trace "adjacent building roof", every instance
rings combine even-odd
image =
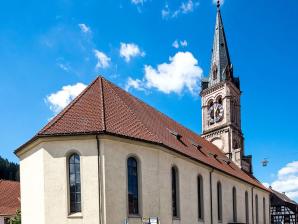
[[[3,180],[0,180],[0,216],[11,216],[15,214],[16,214],[17,209],[20,209],[20,186],[19,182]]]
[[[285,193],[281,193],[273,189],[271,188],[273,187],[270,187],[271,193],[281,201],[279,202],[288,203],[289,203],[296,206],[297,208],[298,211],[298,204],[293,200],[288,197]]]
[[[167,116],[118,87],[102,77],[98,77],[75,99],[61,112],[42,129],[29,143],[40,137],[76,135],[104,134],[117,136],[141,141],[165,147],[192,159],[202,163],[240,179],[265,190],[268,190],[264,186],[255,179],[245,173],[226,157],[217,147],[190,130],[176,122]],[[16,153],[26,146],[26,144],[17,149]]]

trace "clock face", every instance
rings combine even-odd
[[[223,114],[224,110],[222,105],[218,103],[215,103],[209,108],[208,113],[208,118],[211,124],[212,123],[217,123],[221,121],[223,117]]]

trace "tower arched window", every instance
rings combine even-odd
[[[172,194],[172,214],[174,218],[179,218],[179,180],[178,171],[177,167],[173,166],[171,170]]]
[[[208,103],[208,110],[212,107],[214,103],[213,100],[210,100]]]
[[[250,223],[249,222],[249,204],[247,203],[249,203],[248,199],[249,201],[248,197],[248,193],[246,190],[245,195],[245,214],[246,224]]]
[[[217,205],[218,221],[221,222],[222,220],[222,190],[221,183],[219,182],[217,182]]]
[[[235,122],[236,119],[234,118],[236,117],[235,112],[236,114],[235,104],[233,100],[230,101],[231,115],[231,121],[234,122]]]
[[[237,222],[237,196],[236,189],[237,188],[233,187],[232,191],[232,195],[233,211],[233,222]]]
[[[234,103],[235,117],[235,121],[238,126],[239,123],[239,116],[238,103],[236,100]]]
[[[217,99],[217,103],[222,105],[223,101],[222,103],[222,97],[220,95]]]
[[[256,212],[255,210],[256,216],[256,224],[259,224],[259,215],[258,200],[258,195],[255,195],[255,208]]]
[[[128,179],[127,177],[128,185],[128,211],[129,215],[139,215],[139,191],[138,172],[138,162],[136,158],[132,157],[131,157],[127,159],[127,169]]]
[[[70,202],[69,200],[70,209],[69,207],[70,213],[74,213],[81,212],[81,186],[80,167],[80,156],[75,153],[71,155],[70,154],[68,162],[69,170],[69,196]]]
[[[200,174],[197,178],[197,183],[198,199],[198,216],[199,220],[203,220],[204,218],[204,206],[203,189],[203,179],[201,175]]]
[[[214,108],[213,110],[214,101],[212,100],[211,99],[208,103],[208,111],[207,109],[208,115],[208,123],[209,125],[214,123]]]

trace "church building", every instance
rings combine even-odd
[[[200,224],[235,223],[266,224],[270,223],[269,206],[270,190],[263,186],[252,174],[251,157],[244,154],[244,140],[241,128],[240,105],[241,92],[239,78],[234,77],[232,64],[230,58],[219,5],[218,4],[213,49],[209,77],[202,81],[202,136],[197,134],[118,87],[103,77],[98,77],[76,98],[31,139],[15,151],[20,160],[21,198],[22,224],[158,224]]]

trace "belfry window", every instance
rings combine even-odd
[[[74,213],[81,212],[81,187],[80,168],[80,157],[77,153],[73,154],[69,157],[68,166],[69,164],[69,192],[70,204],[69,202],[70,208],[70,213]]]
[[[217,184],[217,205],[218,221],[221,222],[222,220],[222,189],[221,184],[219,181]]]
[[[217,103],[222,105],[222,97],[220,95],[217,99]]]
[[[129,157],[127,161],[128,182],[128,211],[129,215],[139,215],[139,191],[138,186],[139,188],[138,177],[138,164],[137,160],[133,157]]]
[[[203,179],[201,175],[200,174],[197,178],[197,182],[198,198],[198,216],[199,220],[203,220],[204,218],[204,213],[203,206],[204,202],[203,197]]]
[[[178,169],[176,167],[172,167],[171,172],[172,180],[171,178],[172,184],[172,214],[173,218],[179,218],[179,186]]]

